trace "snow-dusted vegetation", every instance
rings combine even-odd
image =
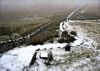
[[[0,6],[2,6],[0,12],[0,23],[1,21],[0,28],[0,56],[0,71],[100,71],[100,15],[98,11],[98,2],[99,0],[92,1],[88,0],[87,1],[81,0],[54,0],[56,1],[51,0],[49,4],[49,0],[45,0],[43,3],[42,0],[37,0],[35,4],[35,0],[24,0],[24,4],[22,0],[18,1],[14,0],[14,1],[1,0],[1,5]],[[68,3],[65,2],[67,1]]]
[[[77,33],[77,37],[76,35],[77,39],[76,40],[70,43],[71,47],[71,50],[69,51],[65,51],[65,46],[69,44],[67,43],[58,43],[56,39],[56,42],[52,43],[48,43],[48,42],[42,45],[38,45],[34,46],[33,45],[27,46],[21,46],[19,49],[19,47],[9,51],[1,55],[0,60],[0,71],[8,70],[13,71],[23,71],[21,70],[26,71],[24,70],[33,71],[56,71],[54,70],[59,71],[90,71],[88,70],[93,71],[99,71],[100,69],[100,50],[98,49],[97,48],[98,43],[90,37],[88,37],[88,34],[90,33],[86,33],[83,31],[87,31],[86,29],[81,27],[82,26],[76,25],[78,26],[74,26],[73,23],[75,24],[76,23],[75,21],[71,23],[71,21],[70,20],[71,25],[70,25]],[[35,55],[36,59],[34,61],[33,59],[34,63],[32,64],[30,66],[30,63],[32,63],[33,55],[34,57],[35,52],[37,52],[36,57]],[[48,60],[48,55],[50,51],[52,54],[52,60]],[[81,30],[78,30],[79,29]]]

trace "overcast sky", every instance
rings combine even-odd
[[[51,8],[55,7],[53,8],[58,7],[66,7],[71,6],[78,5],[84,2],[84,1],[88,1],[86,0],[0,0],[0,11],[3,12],[10,11],[21,10],[25,10],[30,9],[28,10],[38,8],[44,8],[44,6],[47,10],[47,8]],[[92,1],[97,1],[95,0],[87,0],[91,2]]]
[[[21,7],[19,8],[24,7],[22,8],[27,7],[25,8],[30,7],[36,5],[42,5],[40,4],[49,5],[56,5],[54,6],[59,5],[66,5],[70,3],[72,1],[70,0],[0,0],[1,6],[3,8],[14,8]],[[76,2],[74,3],[82,2],[77,0],[71,0],[74,1],[78,1]]]

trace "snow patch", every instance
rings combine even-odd
[[[82,42],[82,40],[80,39],[78,39],[73,42],[69,44],[72,46],[76,46],[81,44]]]

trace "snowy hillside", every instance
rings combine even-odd
[[[10,50],[9,51],[2,54],[1,53],[0,60],[0,71],[99,71],[100,69],[100,49],[98,48],[97,47],[98,43],[92,38],[87,36],[90,34],[85,32],[88,30],[84,28],[79,25],[73,25],[77,22],[75,21],[70,21],[72,29],[76,31],[77,33],[77,39],[74,41],[70,43],[71,47],[72,48],[68,51],[65,50],[66,45],[68,45],[68,43],[58,43],[57,41],[53,43],[48,43],[48,42],[42,45],[38,45],[34,46],[35,45],[25,46],[21,46],[14,49]],[[50,61],[46,63],[46,60],[44,58],[48,57],[46,53],[47,53],[50,52],[52,53],[53,60]],[[35,53],[36,51],[36,59],[34,63],[30,66],[30,64],[32,60]],[[40,58],[41,57],[43,58]]]

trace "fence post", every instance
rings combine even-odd
[[[14,49],[15,46],[13,40],[10,34],[9,33],[9,37],[13,46]]]
[[[24,44],[25,42],[25,40],[23,32],[22,35]]]

